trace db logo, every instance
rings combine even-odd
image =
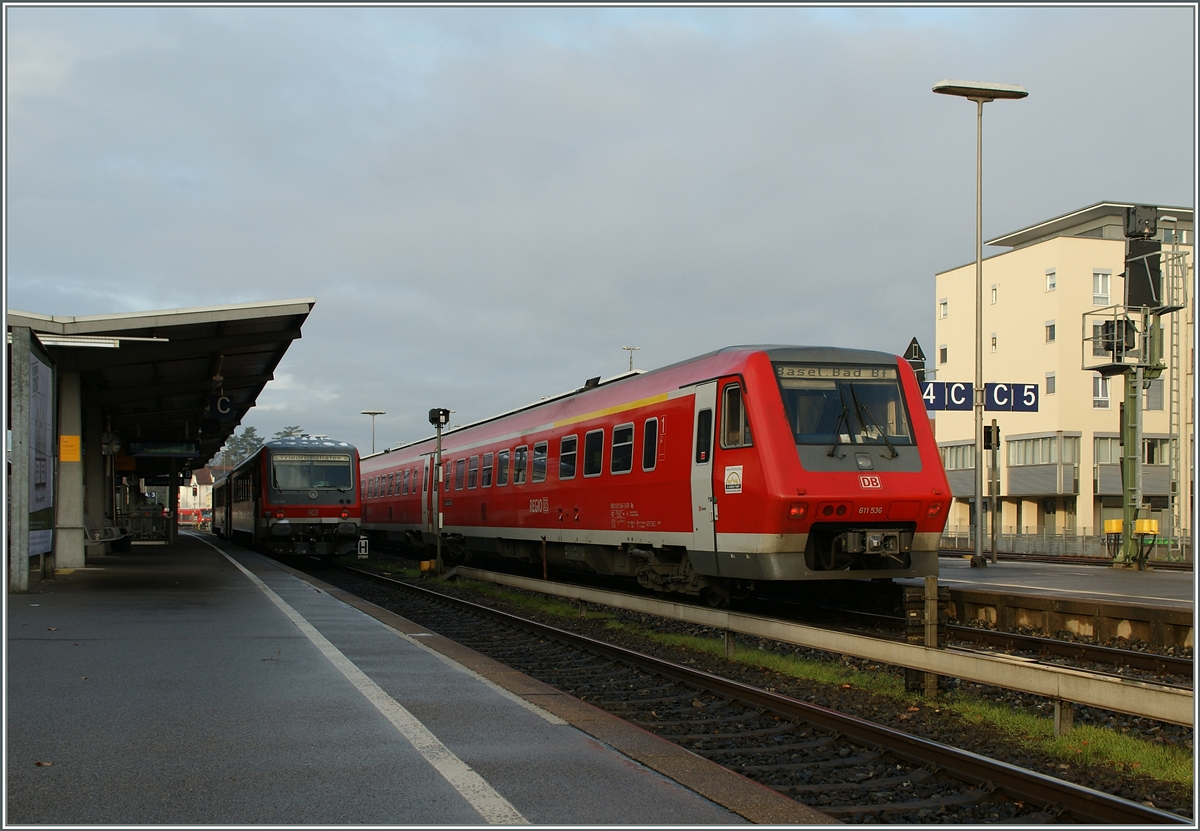
[[[876,475],[860,475],[860,486],[865,489],[879,489],[882,487],[880,477]]]

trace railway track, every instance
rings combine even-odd
[[[948,822],[1187,823],[1183,817],[948,746],[769,691],[508,614],[438,592],[357,569],[340,567],[345,578],[329,580],[479,651],[845,822]]]

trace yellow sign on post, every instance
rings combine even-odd
[[[81,462],[81,438],[77,435],[61,435],[60,439],[59,458],[60,462]]]

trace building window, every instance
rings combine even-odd
[[[1056,436],[1042,438],[1015,440],[1007,441],[1007,463],[1011,467],[1034,465],[1056,464],[1058,460],[1058,444]]]
[[[1098,375],[1093,376],[1093,408],[1098,409],[1110,409],[1109,378]]]
[[[1103,324],[1098,323],[1094,323],[1092,327],[1092,356],[1103,356],[1111,354],[1111,350],[1105,348],[1105,339],[1103,333]]]
[[[559,480],[569,480],[574,478],[576,474],[577,446],[577,436],[573,435],[561,439],[560,444],[560,459]]]
[[[992,284],[991,289],[991,304],[996,304],[998,299],[998,284]]]
[[[1095,437],[1094,442],[1094,465],[1120,463],[1123,451],[1118,438],[1114,437]]]
[[[610,471],[615,474],[628,472],[632,471],[633,459],[634,425],[630,423],[613,427],[612,453]]]
[[[1144,410],[1163,410],[1164,406],[1163,402],[1164,396],[1164,382],[1162,378],[1151,380],[1145,392],[1145,399]]]
[[[1045,325],[1045,342],[1050,343],[1055,342],[1056,338],[1056,325],[1054,321],[1048,321]]]
[[[544,482],[547,474],[548,442],[538,442],[534,444],[532,464],[532,482]]]
[[[1093,270],[1093,305],[1109,305],[1110,301],[1111,271]]]
[[[948,471],[955,470],[974,469],[975,448],[974,444],[960,444],[940,447],[939,452],[942,458],[944,469]]]
[[[948,300],[946,299],[939,300],[938,309],[939,318],[943,319],[948,317]]]
[[[1046,394],[1051,395],[1056,393],[1056,373],[1047,373],[1045,377],[1045,386]]]
[[[1054,269],[1050,269],[1045,272],[1046,286],[1045,290],[1048,292],[1056,290],[1056,273]]]
[[[997,337],[996,333],[991,333],[991,352],[997,352]]]
[[[1169,465],[1170,439],[1155,438],[1143,439],[1143,463],[1147,465]]]
[[[494,455],[493,453],[485,453],[482,461],[481,482],[481,487],[485,488],[490,487],[492,482]]]
[[[939,364],[943,364],[947,363],[948,359],[948,348],[945,344],[939,347],[938,354],[938,360]]]

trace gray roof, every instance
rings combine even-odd
[[[301,337],[301,328],[316,301],[313,297],[256,303],[92,316],[50,316],[8,309],[7,327],[28,326],[61,371],[79,371],[85,406],[99,406],[105,424],[128,446],[131,441],[198,441],[197,465],[213,457],[256,401],[293,340]],[[219,393],[228,398],[232,418],[219,420],[209,415],[211,397]],[[165,470],[166,461],[139,459],[138,475],[153,475]]]

